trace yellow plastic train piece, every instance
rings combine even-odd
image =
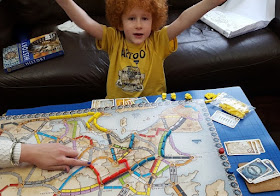
[[[191,100],[192,98],[191,94],[187,93],[185,95],[185,99],[187,100]]]
[[[167,94],[166,93],[162,93],[162,100],[165,100],[167,96]]]
[[[224,103],[225,104],[219,104],[220,107],[225,111],[233,115],[238,117],[239,118],[243,119],[246,114],[247,112],[248,114],[249,110],[245,110],[245,111],[238,110],[232,106],[229,105]]]
[[[171,99],[175,101],[176,99],[176,94],[175,93],[171,93]]]

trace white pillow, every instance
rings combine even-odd
[[[223,35],[228,38],[232,38],[246,33],[260,29],[266,27],[269,23],[275,16],[275,0],[229,0],[222,5],[215,8],[204,15],[201,20]]]

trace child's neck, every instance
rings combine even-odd
[[[146,40],[145,40],[141,43],[140,44],[136,44],[131,42],[126,39],[125,38],[125,42],[128,48],[141,48],[144,44]]]

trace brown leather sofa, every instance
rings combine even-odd
[[[57,31],[65,52],[64,56],[36,64],[9,74],[0,69],[0,114],[11,108],[24,108],[55,104],[75,103],[93,99],[104,98],[106,94],[106,80],[109,60],[106,53],[96,50],[94,39],[85,33],[80,35],[68,32],[62,32],[57,29],[57,25],[69,20],[67,16],[54,0],[3,0],[0,4],[0,48],[16,43],[23,39],[35,37],[53,31]],[[276,11],[276,17],[266,28],[231,39],[226,38],[202,22],[198,22],[178,36],[178,50],[165,60],[165,69],[168,92],[176,92],[190,90],[208,89],[232,86],[241,86],[244,91],[261,116],[268,130],[273,130],[273,126],[280,125],[265,116],[272,116],[276,118],[279,113],[271,114],[270,108],[279,108],[279,89],[278,80],[280,68],[280,2],[277,0]],[[88,14],[99,22],[106,24],[104,0],[87,1],[83,0],[75,0]],[[169,15],[168,24],[172,21],[186,8],[199,1],[197,0],[169,0]],[[274,140],[280,141],[280,131],[275,131]],[[0,56],[0,67],[2,67],[2,55]]]

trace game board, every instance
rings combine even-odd
[[[69,173],[62,171],[45,171],[29,165],[23,165],[18,168],[12,168],[0,169],[0,195],[86,195],[118,195],[122,196],[131,195],[242,195],[235,177],[230,171],[230,166],[226,154],[220,154],[219,150],[222,145],[204,101],[200,99],[195,99],[191,101],[168,101],[136,105],[107,108],[77,110],[68,112],[27,115],[9,116],[0,121],[0,126],[1,139],[19,140],[28,143],[38,143],[59,142],[81,152],[78,158],[92,162],[89,167],[73,167]]]

